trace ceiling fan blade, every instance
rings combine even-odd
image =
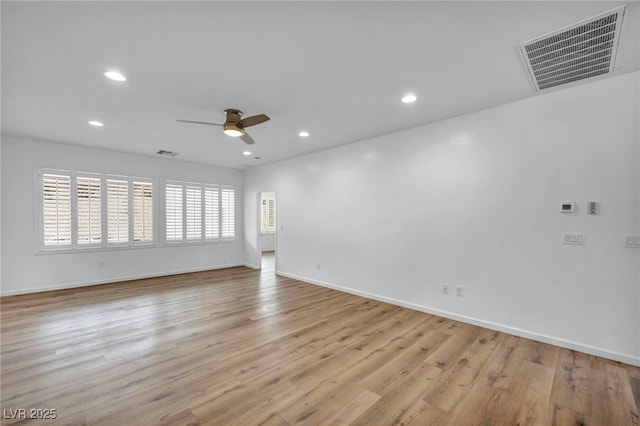
[[[220,127],[224,125],[222,124],[207,122],[198,121],[186,120],[182,120],[178,119],[177,122],[189,123],[194,124],[200,124],[216,126]]]
[[[243,141],[248,144],[254,144],[255,142],[253,138],[247,133],[245,132],[243,135],[239,136],[239,140],[240,139]]]
[[[242,119],[239,123],[244,127],[247,127],[256,125],[267,121],[271,118],[264,114],[260,114]]]

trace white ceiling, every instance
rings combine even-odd
[[[517,51],[517,44],[601,13],[625,2],[248,2],[18,2],[2,1],[2,134],[39,139],[155,156],[159,148],[180,152],[175,159],[236,168],[263,164],[475,111],[536,95],[532,90]],[[224,122],[224,108],[239,108],[248,116],[265,112],[272,120],[248,130],[257,143],[249,148],[260,160],[241,155],[248,145],[224,135],[215,127],[176,123],[176,119]],[[629,1],[614,75],[639,70],[639,2]],[[117,84],[102,75],[112,68],[121,71],[129,81]],[[406,92],[416,93],[418,102],[408,105],[399,101]],[[102,129],[87,125],[88,120],[104,121]],[[297,135],[303,128],[312,134],[304,140]]]

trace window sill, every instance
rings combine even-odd
[[[149,243],[147,244],[138,244],[123,246],[125,245],[118,245],[103,247],[102,246],[98,247],[66,248],[61,248],[39,249],[35,255],[69,254],[91,253],[98,252],[123,251],[141,249],[156,248],[159,246],[154,243]]]

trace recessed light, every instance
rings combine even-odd
[[[244,151],[242,154],[246,156],[250,156],[252,153],[249,151]]]
[[[115,71],[107,71],[109,72],[105,72],[104,74],[106,77],[115,81],[122,82],[126,81],[126,77],[120,73]]]
[[[310,136],[309,132],[305,131],[302,131],[297,134],[301,137],[306,137]]]
[[[417,99],[417,97],[415,95],[411,94],[407,94],[402,98],[402,102],[405,103],[412,103],[416,101]]]
[[[92,120],[87,123],[93,126],[100,127],[104,126],[104,124],[103,123],[98,121]]]

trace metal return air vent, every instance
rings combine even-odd
[[[536,91],[612,72],[614,68],[620,32],[626,5],[624,5],[559,30],[535,38],[529,41],[519,44],[520,51],[527,67],[530,79]]]
[[[157,154],[166,156],[170,156],[173,157],[179,155],[177,154],[179,153],[171,151],[162,149],[157,151]]]

